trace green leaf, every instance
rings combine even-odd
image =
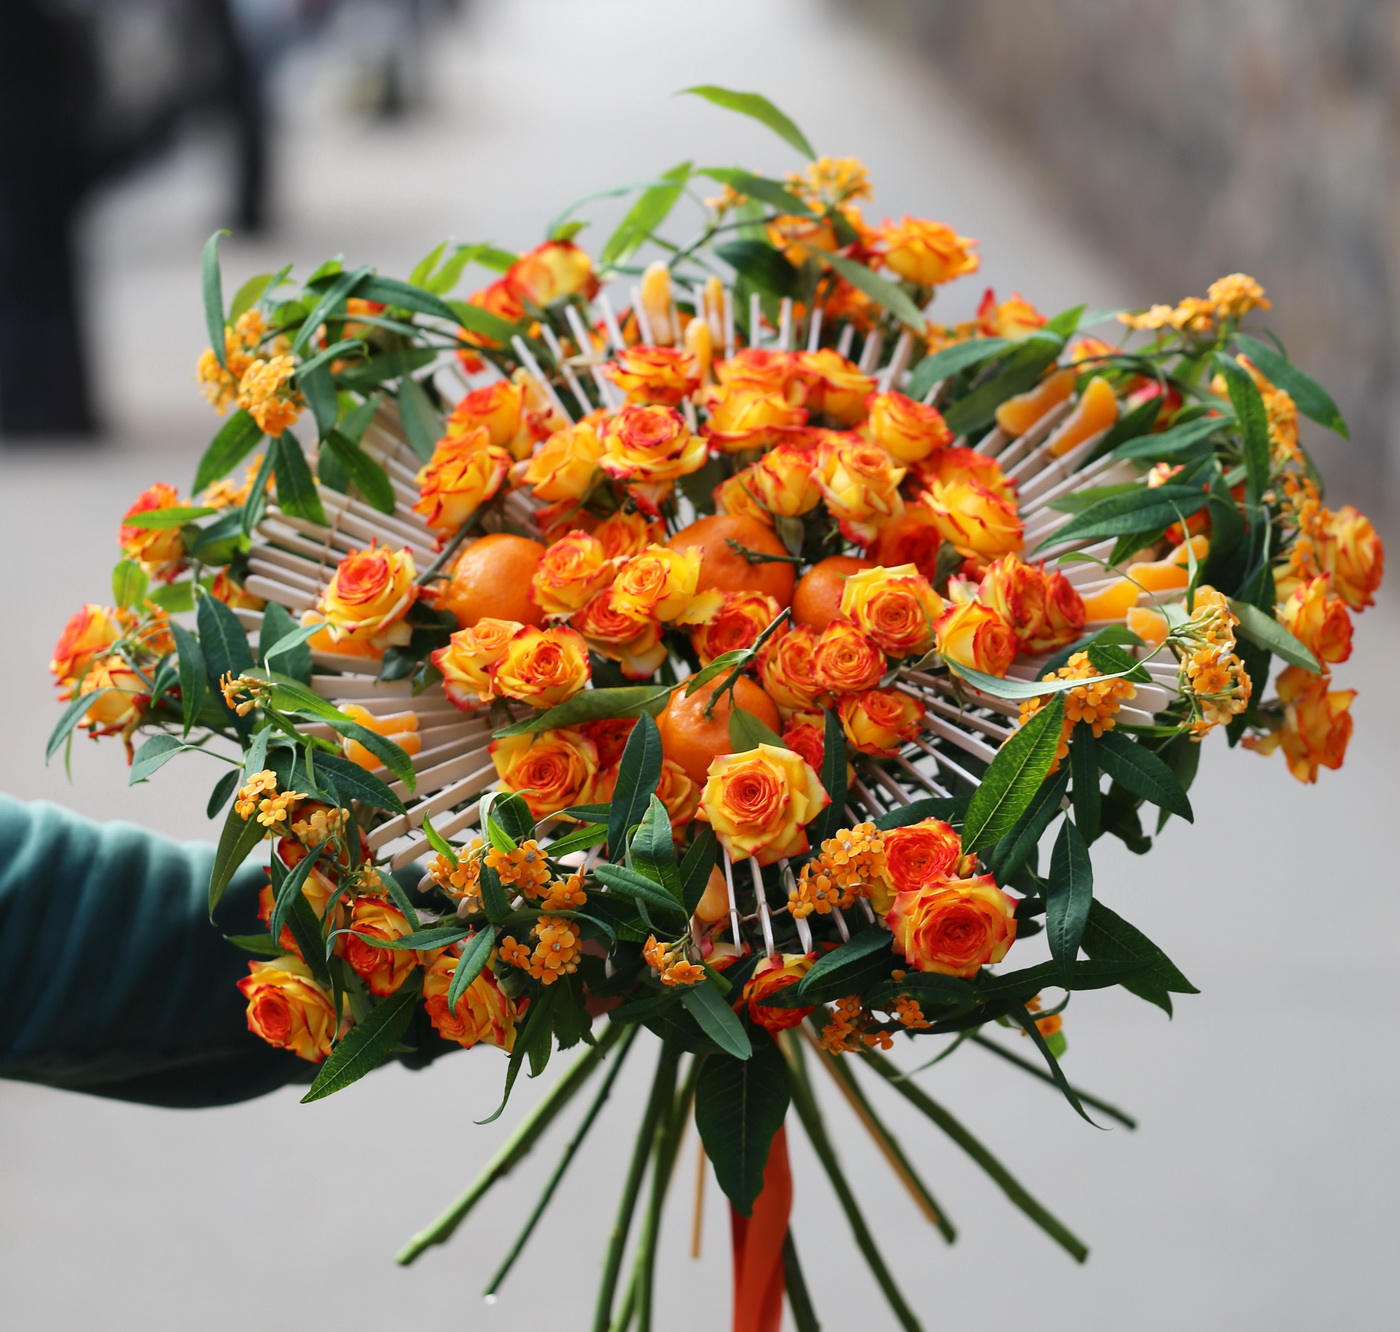
[[[134,785],[147,779],[177,753],[187,750],[199,750],[199,746],[184,744],[176,737],[167,733],[156,733],[145,740],[135,754],[129,771],[128,784]]]
[[[206,806],[206,816],[212,820],[232,797],[242,781],[242,773],[236,768],[226,773],[216,782]]]
[[[873,1005],[883,1007],[885,1001],[892,1001],[902,994],[917,1000],[923,1005],[943,1006],[951,1004],[962,1005],[979,1002],[978,989],[965,979],[934,973],[909,972],[899,981],[891,979],[876,986],[865,993],[866,1000]]]
[[[942,379],[983,363],[1015,344],[1010,339],[1000,338],[976,338],[957,343],[921,360],[912,372],[907,393],[912,398],[921,399]]]
[[[1267,649],[1287,662],[1316,674],[1323,669],[1309,649],[1267,611],[1241,600],[1229,599],[1230,609],[1239,618],[1239,634],[1260,647]]]
[[[728,186],[743,194],[774,206],[784,213],[805,217],[816,216],[807,204],[787,187],[777,181],[736,168],[709,167],[696,170],[695,174],[708,177]]]
[[[1248,504],[1255,507],[1261,502],[1264,491],[1268,488],[1270,469],[1270,447],[1267,424],[1267,415],[1260,392],[1249,373],[1231,357],[1218,351],[1215,356],[1216,365],[1224,376],[1243,442],[1243,456],[1246,472],[1246,495]]]
[[[716,85],[698,85],[680,91],[677,95],[698,95],[718,106],[752,118],[763,124],[808,158],[813,160],[816,154],[807,139],[793,121],[770,101],[759,93],[730,90]]]
[[[194,602],[193,595],[194,584],[189,580],[161,586],[147,592],[145,599],[172,614],[182,613],[193,609]]]
[[[553,858],[584,850],[602,844],[607,840],[608,832],[605,825],[597,824],[584,824],[554,841],[548,846],[548,854]]]
[[[1191,803],[1172,770],[1156,753],[1118,731],[1105,731],[1098,741],[1100,765],[1113,781],[1126,790],[1189,822],[1194,821]]]
[[[969,802],[965,797],[920,797],[906,805],[898,806],[876,817],[874,821],[876,827],[884,831],[910,826],[929,818],[933,818],[959,825],[965,817]]]
[[[993,421],[996,409],[1007,399],[1031,388],[1057,359],[1064,345],[1064,336],[1056,334],[1047,326],[1019,340],[1000,371],[993,377],[947,407],[944,412],[945,421],[954,434],[966,434],[979,430]]]
[[[209,237],[204,247],[201,262],[202,291],[207,330],[212,348],[220,366],[227,370],[225,343],[225,319],[223,305],[221,279],[218,256],[218,238],[231,234],[226,230],[217,230]]]
[[[688,849],[680,866],[681,896],[686,914],[692,916],[705,890],[716,864],[717,837],[712,826],[705,822]]]
[[[279,943],[273,940],[269,934],[257,934],[224,936],[229,943],[241,950],[261,957],[274,958],[282,956],[283,951]]]
[[[748,1058],[740,1059],[711,1054],[703,1061],[696,1087],[695,1122],[707,1155],[713,1164],[717,1181],[739,1216],[749,1216],[763,1185],[763,1177],[773,1140],[786,1115],[790,1099],[787,1066],[775,1040],[763,1039]]]
[[[348,1086],[387,1061],[409,1025],[419,996],[416,985],[406,983],[394,995],[377,1003],[363,1022],[357,1023],[336,1046],[321,1067],[309,1090],[300,1100],[305,1103],[321,1099]]]
[[[924,332],[926,326],[922,313],[903,288],[874,272],[863,263],[835,253],[823,252],[820,259],[832,267],[838,275],[860,290],[910,328],[919,333]]]
[[[433,406],[421,384],[411,376],[405,375],[400,382],[397,396],[401,418],[405,434],[416,455],[425,463],[431,459],[436,445],[443,433],[442,420]]]
[[[1150,459],[1154,461],[1167,460],[1195,450],[1212,436],[1218,434],[1234,425],[1236,420],[1231,413],[1222,416],[1188,422],[1155,434],[1148,434],[1119,444],[1112,452],[1116,459]]]
[[[443,319],[456,324],[461,322],[458,312],[439,296],[397,279],[371,274],[359,286],[356,293],[364,299],[376,301],[392,306]]]
[[[313,666],[310,648],[303,646],[305,639],[295,640],[291,636],[308,629],[313,633],[323,626],[298,626],[287,611],[276,602],[268,602],[264,608],[263,619],[260,629],[259,656],[265,666],[271,671],[269,658],[275,656],[279,659],[278,671],[305,684],[309,683]]]
[[[747,1061],[755,1052],[743,1025],[727,1002],[707,980],[682,991],[682,1003],[706,1035],[723,1051],[737,1061]]]
[[[801,291],[801,276],[799,270],[779,251],[765,241],[750,239],[725,242],[714,246],[715,253],[756,286],[779,297],[797,297]]]
[[[1320,385],[1265,342],[1237,333],[1235,340],[1237,345],[1275,386],[1289,393],[1298,409],[1311,419],[1349,440],[1349,430],[1333,400]]]
[[[608,267],[624,262],[635,253],[664,221],[680,197],[691,172],[691,163],[686,161],[663,173],[660,182],[643,191],[604,246],[599,256],[599,266]]]
[[[198,466],[193,484],[194,494],[201,492],[218,479],[226,475],[253,450],[263,437],[263,431],[247,411],[240,408],[231,415],[216,434],[206,450]]]
[[[311,471],[300,445],[288,432],[272,441],[277,489],[277,503],[283,512],[291,516],[326,526],[327,520]]]
[[[371,271],[366,265],[354,270],[337,275],[321,295],[304,320],[292,344],[291,350],[295,354],[299,353],[327,320],[340,308]]]
[[[673,839],[671,822],[666,807],[654,792],[650,797],[648,807],[631,841],[630,849],[633,866],[659,883],[679,902],[683,900],[682,882]]]
[[[1042,783],[1032,801],[1011,831],[993,847],[987,861],[989,870],[999,883],[1009,882],[1031,856],[1048,826],[1061,811],[1061,803],[1068,787],[1070,772],[1063,766],[1060,772]]]
[[[127,608],[141,601],[145,596],[149,582],[147,575],[135,561],[128,559],[121,559],[113,569],[112,582],[113,599],[118,608]]]
[[[728,724],[730,741],[735,753],[745,753],[764,744],[786,749],[782,739],[754,714],[736,705],[731,712]]]
[[[662,747],[660,734],[655,721],[644,712],[632,729],[618,764],[618,773],[608,819],[609,843],[618,857],[631,828],[640,823],[647,810],[652,794],[658,789],[662,771]]]
[[[1021,681],[993,676],[949,660],[948,666],[953,673],[986,694],[1012,701],[1061,694],[1071,689],[1128,675],[1141,670],[1141,664],[1135,661],[1132,668],[1087,679]]]
[[[1052,957],[1059,966],[1067,986],[1071,981],[1080,943],[1092,903],[1093,875],[1089,849],[1079,828],[1066,817],[1056,839],[1044,892],[1046,907],[1046,933]]]
[[[407,813],[403,803],[381,779],[368,772],[350,760],[338,755],[316,752],[315,767],[318,774],[324,773],[330,776],[341,796],[399,815]]]
[[[173,636],[178,656],[178,673],[184,734],[188,736],[203,706],[207,685],[207,671],[203,654],[197,639],[181,625],[173,622],[169,626]]]
[[[428,950],[448,946],[468,937],[475,932],[471,927],[457,924],[436,926],[415,931],[397,938],[388,940],[350,930],[336,931],[337,934],[351,934],[374,947],[398,951]]]
[[[672,691],[669,686],[642,685],[603,689],[584,690],[553,709],[531,716],[495,732],[494,739],[577,725],[596,720],[626,717],[638,717],[645,713],[653,716],[663,708]]]
[[[1098,835],[1101,803],[1100,772],[1097,750],[1097,740],[1089,723],[1079,722],[1073,728],[1069,744],[1069,764],[1072,784],[1071,795],[1075,819],[1085,838],[1092,839]]]
[[[1090,958],[1138,963],[1141,969],[1120,981],[1125,989],[1160,1007],[1170,1016],[1172,1012],[1170,993],[1194,994],[1199,992],[1156,945],[1138,930],[1097,900],[1092,903],[1080,946]]]
[[[313,869],[331,844],[324,842],[313,849],[309,849],[299,862],[287,872],[279,884],[274,884],[275,892],[274,906],[269,924],[269,932],[276,938],[280,938],[281,932],[294,903],[299,896]],[[274,875],[279,875],[282,862],[274,852],[273,861]],[[309,963],[311,950],[303,948],[303,952]]]
[[[246,633],[233,610],[212,595],[200,595],[196,609],[196,623],[211,689],[217,690],[224,674],[241,675],[253,669],[253,658]]]
[[[488,926],[475,934],[461,954],[447,994],[448,1011],[455,1011],[456,1005],[470,984],[476,980],[484,968],[496,943],[496,930]]]
[[[1021,816],[1030,806],[1055,760],[1060,737],[1064,708],[1063,697],[1056,695],[1002,745],[971,799],[962,834],[963,852],[971,852],[996,843],[1014,828]]]
[[[123,526],[131,527],[143,530],[165,530],[182,526],[196,519],[216,513],[219,510],[206,506],[175,506],[168,508],[149,510],[123,519]]]
[[[1080,465],[1085,466],[1101,457],[1114,451],[1118,446],[1126,441],[1137,439],[1154,426],[1161,411],[1162,401],[1160,397],[1154,397],[1140,403],[1124,415],[1120,415],[1113,425],[1108,428],[1093,448],[1092,452],[1084,457]]]
[[[1042,541],[1037,549],[1071,540],[1085,540],[1156,530],[1191,516],[1205,506],[1209,497],[1207,490],[1170,483],[1156,488],[1142,487],[1134,492],[1108,496],[1077,515]]]
[[[625,866],[600,863],[594,869],[594,876],[612,891],[642,903],[645,907],[678,916],[683,912],[680,902],[663,887],[640,873]]]
[[[892,935],[881,927],[870,923],[848,941],[821,956],[795,987],[791,986],[773,996],[775,1000],[792,996],[796,1002],[780,1005],[800,1007],[828,1001],[861,992],[876,980],[886,978],[895,963]]]
[[[385,469],[337,430],[332,430],[323,439],[322,444],[342,466],[367,503],[380,512],[393,515],[396,505],[396,495]]]
[[[1055,1053],[1037,1026],[1033,1015],[1023,1007],[1012,1008],[1009,1015],[1033,1041],[1047,1063],[1053,1081],[1069,1103],[1084,1120],[1095,1127],[1103,1128],[1088,1115],[1078,1094],[1065,1077]]]
[[[234,873],[262,839],[267,830],[257,822],[256,815],[245,820],[238,814],[236,807],[230,806],[216,851],[209,885],[208,908],[211,919],[219,901]]]
[[[227,318],[230,324],[235,324],[240,316],[259,302],[264,293],[273,282],[276,275],[271,273],[252,276],[239,287],[230,305]]]
[[[458,857],[455,850],[447,840],[434,827],[426,811],[422,817],[421,829],[431,849],[445,858],[454,869],[458,867]]]

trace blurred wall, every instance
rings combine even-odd
[[[887,23],[917,44],[968,100],[1046,164],[1057,203],[1131,268],[1143,303],[1202,293],[1213,277],[1239,269],[1258,277],[1276,303],[1270,321],[1294,359],[1328,386],[1352,428],[1353,446],[1331,436],[1314,440],[1336,497],[1379,508],[1378,490],[1400,493],[1400,443],[1396,298],[1400,259],[1397,159],[1400,155],[1400,4],[1393,0],[1033,0],[847,0],[847,9]]]

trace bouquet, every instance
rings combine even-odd
[[[941,288],[978,270],[977,243],[925,218],[867,222],[868,174],[857,160],[817,157],[793,122],[758,94],[689,90],[765,123],[808,160],[787,178],[683,163],[644,184],[595,259],[581,247],[575,205],[524,255],[481,244],[441,244],[404,281],[334,260],[297,282],[288,270],[249,279],[225,306],[214,236],[202,266],[210,339],[197,379],[223,419],[188,492],[154,484],[123,516],[111,607],[86,605],[67,626],[52,663],[66,705],[50,754],[80,729],[125,740],[135,783],[187,752],[221,765],[207,809],[224,823],[208,897],[212,914],[237,867],[271,838],[261,935],[246,937],[248,1025],[317,1067],[306,1101],[341,1090],[433,1029],[439,1041],[501,1050],[504,1094],[571,1048],[575,1059],[458,1203],[405,1247],[401,1262],[446,1239],[601,1070],[606,1069],[526,1228],[487,1285],[498,1290],[646,1027],[656,1063],[605,1257],[594,1328],[651,1327],[660,1210],[691,1117],[734,1217],[735,1327],[777,1329],[785,1294],[800,1328],[817,1326],[789,1223],[788,1116],[803,1126],[900,1325],[919,1326],[869,1229],[813,1090],[815,1072],[833,1079],[930,1222],[951,1241],[954,1228],[881,1118],[870,1089],[905,1097],[1077,1260],[1088,1251],[978,1140],[885,1055],[897,1039],[939,1039],[928,1063],[975,1042],[1054,1085],[1076,1111],[1132,1120],[1066,1080],[1063,1011],[1075,993],[1118,985],[1165,1010],[1195,987],[1095,890],[1091,846],[1107,834],[1144,853],[1168,818],[1192,819],[1189,790],[1207,735],[1284,759],[1302,782],[1343,762],[1353,695],[1330,680],[1381,580],[1383,552],[1371,524],[1349,505],[1330,510],[1300,436],[1300,416],[1347,433],[1328,394],[1245,320],[1271,305],[1257,282],[1237,273],[1178,305],[1094,317],[987,294],[968,323],[932,321]],[[463,300],[452,296],[473,266],[497,275]]]

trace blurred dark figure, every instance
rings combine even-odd
[[[267,137],[262,81],[248,57],[229,0],[0,0],[0,308],[0,435],[82,438],[95,433],[96,425],[83,345],[81,279],[76,266],[75,229],[80,210],[95,187],[166,150],[192,116],[216,116],[231,128],[234,147],[232,219],[242,232],[258,231],[266,219]]]

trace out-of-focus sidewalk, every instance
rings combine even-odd
[[[1071,1075],[1142,1116],[1141,1133],[1095,1133],[1043,1088],[973,1049],[922,1076],[1095,1251],[1087,1268],[1074,1268],[926,1123],[889,1104],[890,1122],[963,1232],[950,1252],[919,1217],[841,1105],[831,1107],[841,1152],[912,1301],[931,1328],[968,1329],[993,1319],[1048,1328],[1275,1329],[1389,1326],[1385,1273],[1397,1147],[1386,1126],[1399,1089],[1390,1016],[1400,999],[1398,930],[1390,852],[1400,724],[1387,686],[1400,641],[1394,596],[1359,621],[1356,654],[1337,681],[1361,689],[1352,759],[1307,791],[1273,761],[1211,745],[1195,794],[1196,828],[1173,827],[1150,858],[1105,854],[1097,889],[1165,948],[1205,993],[1181,1001],[1176,1022],[1119,993],[1084,995],[1068,1016]],[[1175,299],[1104,267],[1091,239],[1047,215],[1045,180],[992,139],[910,58],[812,2],[715,0],[707,5],[482,3],[432,42],[429,114],[399,126],[364,129],[298,91],[280,133],[280,230],[266,243],[226,242],[225,287],[294,259],[302,272],[334,252],[400,274],[444,236],[527,246],[562,207],[590,191],[648,177],[683,158],[785,171],[799,164],[768,131],[673,91],[703,81],[763,90],[792,114],[822,151],[865,157],[878,189],[872,212],[940,217],[983,242],[984,273],[948,299],[950,318],[967,314],[986,285],[1019,290],[1045,310]],[[483,1050],[411,1075],[394,1068],[312,1108],[287,1093],[228,1110],[173,1114],[0,1083],[0,1275],[9,1319],[31,1330],[245,1328],[407,1327],[448,1318],[473,1326],[584,1326],[648,1054],[639,1052],[522,1265],[492,1309],[477,1294],[532,1202],[555,1138],[443,1249],[405,1273],[390,1264],[393,1249],[463,1185],[509,1127],[471,1125],[494,1107],[502,1064]],[[72,784],[41,755],[56,713],[45,670],[52,641],[78,604],[105,599],[120,512],[152,480],[185,483],[214,425],[191,380],[204,335],[197,258],[222,196],[215,168],[191,150],[106,200],[92,221],[90,250],[99,382],[115,428],[110,449],[0,455],[0,530],[4,535],[1,788],[204,838],[205,775],[192,758],[131,789],[117,744],[76,745]],[[796,1144],[798,1242],[828,1328],[892,1327],[806,1144]],[[727,1224],[710,1185],[702,1265],[685,1258],[694,1171],[693,1138],[678,1173],[661,1259],[664,1320],[675,1331],[727,1327]],[[597,248],[618,208],[604,203],[580,240]]]

